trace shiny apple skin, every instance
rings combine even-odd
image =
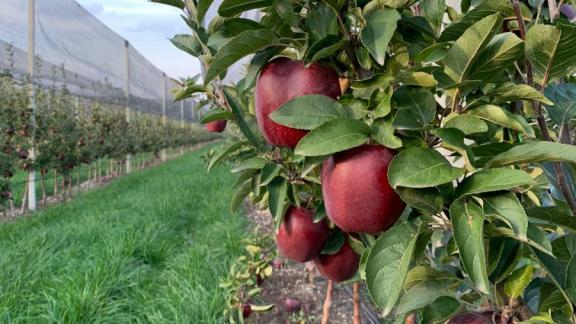
[[[335,99],[341,95],[338,74],[332,68],[316,63],[306,68],[302,61],[295,61],[281,56],[271,61],[264,67],[257,80],[255,92],[255,109],[258,125],[264,137],[269,144],[276,146],[295,148],[300,139],[306,135],[308,131],[287,127],[274,122],[269,118],[269,114],[281,107],[285,103],[297,97],[313,94],[321,94]],[[316,107],[308,107],[313,110]]]
[[[276,235],[276,240],[278,248],[281,254],[288,258],[298,262],[304,262],[312,260],[319,255],[327,241],[330,234],[330,229],[324,220],[317,223],[313,222],[314,211],[312,210],[294,207],[290,207],[287,211]]]
[[[328,279],[337,282],[345,281],[353,277],[357,272],[359,267],[360,257],[350,246],[347,240],[346,240],[340,251],[332,255],[321,255],[313,261],[322,275]]]
[[[340,228],[346,232],[354,232],[376,234],[390,228],[398,219],[405,208],[405,204],[389,184],[387,174],[389,164],[395,156],[395,152],[383,146],[367,144],[342,152],[336,153],[324,162],[321,177],[324,202],[328,217]]]
[[[219,120],[215,121],[208,122],[205,124],[205,128],[210,132],[213,132],[220,133],[224,131],[226,127],[227,123],[227,121],[225,120]]]

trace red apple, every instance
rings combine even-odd
[[[270,145],[294,148],[302,137],[306,135],[307,131],[295,129],[275,123],[269,118],[269,114],[276,110],[285,103],[299,96],[314,94],[321,94],[335,99],[341,94],[338,75],[332,68],[315,63],[306,68],[302,61],[294,61],[284,57],[280,57],[269,62],[261,72],[256,84],[255,95],[255,110],[258,124],[263,135]],[[316,107],[308,107],[313,110]]]
[[[225,120],[218,120],[214,121],[208,122],[205,124],[205,128],[210,132],[217,132],[219,133],[224,131],[226,127],[227,123],[227,121]]]
[[[324,162],[321,176],[323,197],[327,215],[338,227],[347,232],[357,232],[373,234],[386,230],[394,224],[403,212],[405,204],[389,184],[387,174],[389,165],[395,154],[393,151],[383,146],[366,144],[343,152],[336,153]]]
[[[350,279],[355,275],[359,267],[360,257],[350,246],[347,240],[346,240],[340,251],[332,255],[321,255],[313,261],[322,275],[328,279],[338,282],[344,281]]]
[[[447,324],[493,324],[493,312],[487,311],[488,312],[476,313],[466,313],[457,315],[448,321]]]
[[[250,304],[245,304],[242,306],[242,310],[243,318],[246,318],[250,316],[252,312],[252,309]]]
[[[298,300],[290,298],[287,298],[284,303],[284,307],[287,312],[289,313],[293,313],[297,312],[301,310],[301,304]]]
[[[277,244],[281,254],[290,259],[300,262],[304,262],[309,261],[315,258],[319,255],[327,241],[330,234],[329,228],[325,221],[321,221],[317,223],[313,222],[314,211],[302,208],[290,207],[287,211],[276,235]]]

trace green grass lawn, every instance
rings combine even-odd
[[[200,157],[204,149],[166,163],[158,167],[117,179],[104,188],[81,194],[69,203],[49,208],[31,217],[0,225],[0,323],[215,323],[220,318],[225,303],[223,292],[218,287],[219,278],[226,275],[230,264],[241,252],[240,241],[247,225],[244,218],[229,212],[232,178],[225,168],[220,168],[207,175]]]

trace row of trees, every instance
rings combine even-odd
[[[127,121],[125,108],[121,106],[84,100],[73,96],[65,90],[49,90],[35,89],[35,98],[36,112],[34,125],[31,116],[29,89],[19,84],[7,74],[0,79],[0,209],[7,206],[13,198],[11,183],[13,178],[18,172],[36,170],[40,176],[40,181],[44,184],[49,173],[59,174],[64,180],[64,186],[70,186],[72,171],[83,165],[88,165],[105,158],[124,164],[127,155],[134,155],[145,152],[152,153],[157,157],[162,149],[187,146],[215,137],[198,127],[182,126],[180,122],[170,121],[163,122],[162,117],[131,112],[130,121]],[[32,143],[36,144],[36,156],[34,160],[29,156]],[[45,197],[46,190],[43,184],[42,189]]]
[[[574,126],[576,94],[576,33],[574,1],[492,0],[462,1],[456,9],[443,0],[257,0],[225,0],[220,3],[217,18],[206,20],[212,0],[153,0],[182,9],[192,33],[172,39],[178,47],[199,58],[205,69],[204,86],[188,85],[189,92],[205,91],[216,107],[204,121],[226,119],[238,125],[243,134],[213,155],[209,168],[228,159],[236,164],[232,171],[239,174],[232,206],[237,208],[247,196],[260,206],[269,208],[277,228],[277,246],[286,257],[302,262],[312,260],[323,275],[333,281],[347,280],[365,284],[374,303],[391,322],[448,323],[576,323],[576,223]],[[244,78],[234,87],[222,87],[220,80],[234,63],[253,53]],[[239,301],[229,318],[231,322],[242,323],[244,306]],[[243,11],[260,9],[263,18],[256,21],[241,18]]]

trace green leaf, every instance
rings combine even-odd
[[[445,0],[425,0],[420,2],[420,7],[422,14],[426,19],[429,23],[437,35],[440,32],[445,11]]]
[[[278,47],[273,47],[264,50],[255,54],[252,58],[249,65],[246,69],[246,73],[245,80],[246,88],[249,88],[253,86],[260,71],[272,58],[280,52],[282,48]]]
[[[555,161],[576,163],[576,148],[575,146],[551,142],[539,141],[541,142],[532,142],[516,146],[496,156],[488,162],[487,166],[492,167],[530,163],[535,163],[547,161],[551,162]]]
[[[198,57],[202,55],[202,48],[200,43],[197,37],[193,35],[179,34],[170,39],[171,43],[179,49],[195,57]]]
[[[333,231],[320,254],[331,255],[335,254],[340,251],[345,243],[346,239],[346,235],[341,231],[337,230]]]
[[[531,221],[539,223],[544,222],[544,223],[567,228],[575,232],[576,232],[576,219],[569,210],[566,206],[553,206],[549,207],[534,207],[526,210],[526,212]]]
[[[365,270],[366,274],[366,283],[370,294],[374,303],[382,309],[384,317],[391,312],[399,296],[411,261],[414,248],[418,235],[414,233],[409,224],[403,223],[391,228],[378,238],[368,253]]]
[[[235,142],[230,144],[217,154],[213,156],[208,165],[207,170],[209,173],[213,168],[213,167],[219,164],[226,158],[231,154],[242,148],[244,146],[248,144],[248,143],[243,141],[241,142]]]
[[[204,81],[205,85],[221,74],[227,71],[229,67],[242,58],[248,55],[271,46],[278,46],[279,40],[277,36],[272,31],[265,29],[258,29],[256,30],[248,30],[243,32],[232,39],[218,51],[206,73]]]
[[[204,87],[202,85],[191,84],[187,85],[182,89],[180,89],[176,92],[174,97],[174,101],[179,101],[188,98],[192,97],[194,93],[202,93],[206,91]]]
[[[515,17],[515,13],[511,1],[493,0],[484,0],[479,5],[469,12],[461,19],[457,22],[449,25],[442,33],[439,39],[442,42],[457,40],[468,28],[478,21],[490,15],[497,14],[507,17]]]
[[[444,296],[448,296],[450,297],[454,295],[454,289],[449,288],[449,285],[454,281],[449,280],[441,285],[438,281],[430,282],[424,282],[411,288],[403,295],[397,308],[397,314],[405,314],[422,308],[433,303],[437,299]]]
[[[393,160],[390,164],[388,174],[390,185],[394,188],[401,186],[415,188],[423,188],[435,186],[450,182],[460,177],[464,174],[464,169],[456,168],[451,165],[438,151],[432,149],[417,147],[413,147],[400,152]]]
[[[197,12],[197,19],[200,24],[202,24],[205,17],[208,11],[214,0],[200,0],[198,1]]]
[[[466,80],[474,63],[479,56],[480,52],[488,43],[501,24],[501,16],[498,14],[493,14],[482,19],[467,29],[461,37],[454,44],[443,61],[445,64],[445,73],[453,80],[457,83],[462,82]]]
[[[498,106],[492,105],[484,105],[468,111],[467,113],[474,115],[480,118],[493,123],[499,125],[512,129],[525,134],[530,137],[534,137],[534,132],[530,126],[520,115],[516,115]]]
[[[546,108],[551,119],[558,125],[567,124],[576,117],[576,84],[570,83],[566,83],[562,84],[552,85],[546,88],[545,93],[548,98],[554,103],[550,105],[551,103],[544,103],[549,105]]]
[[[273,5],[273,0],[224,0],[218,9],[218,14],[223,17],[231,17],[241,13],[248,10],[266,7]]]
[[[461,305],[459,301],[454,298],[446,296],[443,296],[434,301],[432,304],[424,308],[422,315],[424,323],[444,323],[455,315],[461,309]]]
[[[260,147],[258,141],[249,126],[246,122],[242,111],[242,107],[230,89],[226,87],[224,87],[223,91],[227,102],[237,118],[237,122],[239,127],[243,134],[246,138],[252,145],[256,147]]]
[[[282,165],[273,163],[266,163],[266,165],[262,168],[261,175],[260,186],[265,186],[269,184],[272,180],[277,177],[282,169]]]
[[[538,24],[529,29],[526,35],[526,56],[531,62],[534,68],[534,77],[535,81],[542,85],[565,75],[569,75],[576,70],[576,62],[573,55],[576,51],[576,26],[569,24],[560,23],[556,26]]]
[[[435,87],[438,83],[431,74],[426,73],[424,72],[419,71],[415,72],[406,72],[402,73],[397,77],[397,81],[404,85],[418,86],[422,87],[431,88]]]
[[[275,307],[275,304],[263,305],[255,305],[251,304],[250,307],[252,311],[257,312],[265,312],[270,310]]]
[[[251,181],[249,180],[243,183],[240,187],[238,187],[234,193],[232,198],[230,207],[232,212],[233,212],[237,211],[246,197],[250,194],[252,187]]]
[[[523,240],[527,240],[528,218],[524,209],[524,208],[514,193],[509,192],[501,195],[483,197],[484,205],[484,211],[486,215],[493,215],[505,222],[512,229],[516,236],[520,237]]]
[[[398,20],[402,18],[396,9],[379,9],[366,16],[366,27],[361,34],[361,40],[363,44],[369,51],[377,62],[381,65],[384,64],[387,48],[388,50],[388,45],[396,29]]]
[[[574,254],[571,259],[567,267],[566,274],[566,285],[565,283],[566,288],[566,292],[569,297],[572,301],[572,303],[576,305],[576,254]]]
[[[232,173],[236,173],[242,171],[252,169],[262,169],[266,164],[266,160],[260,157],[253,157],[245,160],[241,162],[237,165],[231,170]]]
[[[225,45],[232,39],[240,34],[245,31],[250,30],[255,30],[267,28],[261,24],[251,20],[242,18],[228,18],[219,26],[216,29],[209,37],[207,45],[217,51],[221,49]]]
[[[448,272],[444,271],[439,271],[429,266],[417,265],[410,269],[406,277],[403,288],[404,290],[408,290],[417,285],[427,282],[445,282],[449,281],[449,284],[460,282],[460,279],[456,277],[452,274]]]
[[[395,130],[393,126],[392,121],[388,118],[380,118],[375,120],[372,126],[372,137],[379,143],[389,148],[394,149],[400,148],[402,145],[402,140],[393,134]]]
[[[531,248],[530,249],[538,261],[546,271],[548,274],[550,279],[558,289],[564,299],[567,304],[571,303],[570,297],[568,295],[565,290],[566,286],[565,281],[567,273],[567,268],[560,263],[556,258],[537,249]]]
[[[394,124],[396,128],[405,129],[417,129],[425,126],[433,120],[436,116],[436,102],[433,94],[424,88],[418,87],[402,86],[395,91],[392,97],[392,106],[396,108],[397,112],[396,118]]]
[[[221,109],[213,109],[206,115],[201,119],[201,123],[203,124],[214,121],[223,120],[231,120],[234,118],[234,114],[232,112]]]
[[[444,204],[444,200],[437,188],[425,188],[421,189],[409,188],[399,187],[401,188],[397,188],[397,192],[400,196],[404,202],[406,202],[409,206],[422,212],[426,214],[432,215],[441,212],[443,209]]]
[[[519,84],[507,83],[490,90],[486,96],[497,97],[496,103],[517,101],[520,100],[535,100],[547,105],[552,105],[553,103],[547,98],[543,95],[537,90],[530,86],[523,84]]]
[[[510,32],[496,35],[481,52],[475,63],[471,69],[471,73],[469,79],[476,80],[485,80],[494,78],[502,74],[502,72],[516,61],[523,57],[524,49],[524,42],[514,34]]]
[[[298,26],[299,20],[297,15],[295,14],[294,9],[290,0],[274,0],[274,9],[278,15],[287,24],[291,26]]]
[[[288,188],[288,184],[287,179],[281,177],[277,177],[268,184],[268,190],[269,194],[268,203],[270,211],[273,217],[276,229],[278,229],[282,221],[285,212],[288,206],[286,204],[286,200]]]
[[[322,2],[326,3],[333,11],[339,13],[341,9],[344,5],[347,2],[344,0],[322,0]]]
[[[475,116],[467,114],[462,115],[457,115],[447,120],[444,126],[446,128],[455,128],[460,130],[466,135],[481,133],[488,131],[488,127],[486,123],[481,119]]]
[[[473,153],[465,143],[465,136],[463,132],[456,128],[438,128],[431,132],[439,137],[442,141],[441,145],[445,148],[452,151],[456,152],[462,156],[465,160],[465,166],[469,171],[473,170],[472,164],[471,160],[473,160]]]
[[[150,0],[150,2],[158,3],[167,5],[175,7],[179,9],[184,9],[184,2],[181,0]]]
[[[312,44],[317,42],[325,38],[330,35],[338,35],[339,33],[337,17],[333,10],[331,10],[327,5],[321,5],[316,9],[312,10],[308,16],[305,22],[307,30],[310,36]]]
[[[348,118],[337,118],[326,123],[309,132],[306,136],[302,138],[295,149],[295,154],[306,156],[315,156],[326,155],[349,149],[364,144],[369,137],[371,132],[370,127],[362,121]]]
[[[523,295],[523,293],[526,288],[531,281],[534,270],[534,265],[528,264],[523,267],[518,269],[511,274],[507,279],[504,286],[504,291],[507,296],[511,299],[515,299]]]
[[[305,64],[308,65],[332,55],[342,48],[346,43],[347,41],[345,37],[341,37],[334,35],[329,35],[324,38],[318,41],[311,46],[308,51],[304,59]]]
[[[449,210],[452,224],[454,239],[458,248],[463,267],[475,287],[482,293],[488,294],[489,290],[489,285],[488,276],[486,270],[486,265],[483,233],[484,215],[482,209],[474,203],[465,199],[458,199],[451,205]]]
[[[493,169],[484,169],[468,177],[458,186],[457,191],[458,196],[471,195],[497,191],[508,190],[533,184],[533,180],[529,174],[523,171],[509,168],[497,168]]]
[[[329,121],[342,117],[346,117],[347,113],[343,106],[335,100],[329,97],[322,95],[314,94],[297,97],[289,101],[273,112],[268,116],[274,121],[282,125],[298,129],[311,130]]]

